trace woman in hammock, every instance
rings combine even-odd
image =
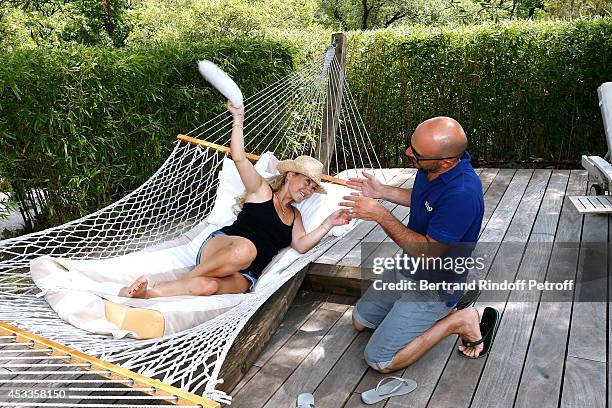
[[[323,165],[317,160],[308,156],[301,156],[293,160],[281,161],[278,165],[279,175],[267,180],[262,178],[245,155],[243,131],[244,107],[236,108],[228,100],[228,110],[232,113],[233,121],[231,140],[231,154],[247,193],[237,201],[244,206],[234,223],[212,233],[202,244],[196,260],[196,267],[185,276],[177,280],[159,282],[149,289],[146,275],[139,277],[132,285],[121,290],[119,296],[146,298],[182,295],[206,295],[248,292],[252,289],[265,267],[281,249],[290,246],[301,253],[307,252],[319,242],[332,227],[346,224],[351,220],[347,210],[339,210],[333,213],[318,227],[309,233],[305,232],[300,213],[291,203],[299,203],[309,198],[314,192],[326,193],[321,184]]]

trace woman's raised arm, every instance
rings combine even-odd
[[[233,121],[230,147],[232,159],[236,166],[242,181],[245,186],[247,195],[259,195],[259,193],[265,191],[266,182],[256,170],[245,154],[243,130],[244,112],[244,106],[237,108],[228,100],[228,110],[232,113]]]

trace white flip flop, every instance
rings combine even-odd
[[[417,384],[414,380],[393,376],[382,378],[375,389],[371,389],[366,391],[361,394],[362,401],[366,404],[374,404],[391,397],[408,394],[417,388]]]
[[[315,408],[313,395],[309,393],[303,393],[299,395],[298,394],[296,405],[297,408]]]

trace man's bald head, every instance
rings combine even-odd
[[[456,120],[449,117],[435,117],[425,121],[418,125],[413,134],[412,138],[412,142],[414,146],[422,156],[429,157],[458,157],[467,149],[467,137],[462,127]]]

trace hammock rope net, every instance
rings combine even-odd
[[[218,376],[224,360],[235,338],[257,309],[289,279],[331,246],[337,238],[328,237],[289,267],[293,273],[284,275],[285,279],[269,283],[229,311],[198,326],[179,333],[149,340],[121,339],[86,332],[62,321],[39,294],[39,290],[29,278],[29,262],[43,254],[72,259],[104,259],[132,253],[182,236],[204,220],[212,208],[218,183],[217,176],[226,153],[194,144],[177,141],[169,157],[150,179],[122,199],[90,215],[57,227],[0,242],[0,320],[93,356],[220,402],[229,402],[231,397],[215,388],[223,381]],[[270,151],[283,160],[304,154],[316,157],[328,154],[327,174],[337,174],[348,170],[351,176],[357,176],[357,169],[381,168],[344,76],[343,69],[335,56],[335,47],[329,46],[322,58],[285,77],[245,100],[246,113],[244,130],[246,151],[258,154]],[[187,133],[191,137],[228,146],[232,127],[232,115],[226,111]],[[335,134],[335,138],[325,146],[325,134]]]

